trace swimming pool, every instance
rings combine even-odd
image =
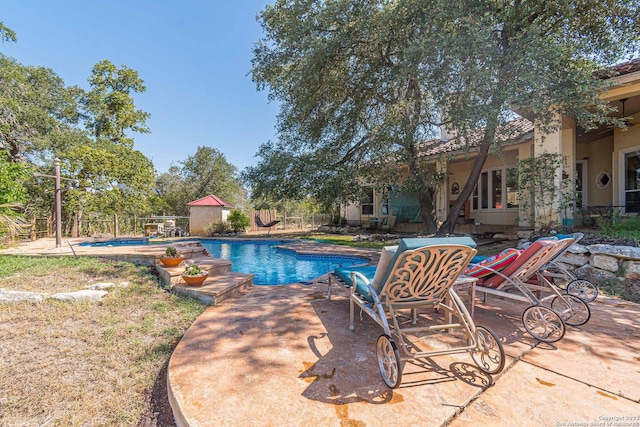
[[[287,249],[277,249],[281,245],[286,245],[287,241],[226,241],[202,239],[201,243],[209,251],[213,257],[232,261],[232,271],[254,274],[254,285],[274,285],[301,282],[303,283],[327,273],[340,265],[345,266],[368,262],[368,259],[350,256],[316,255],[301,255]]]
[[[130,246],[145,245],[149,244],[149,238],[114,238],[100,241],[84,242],[77,245],[82,246],[97,247],[114,246]]]

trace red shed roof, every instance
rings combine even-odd
[[[224,207],[233,208],[234,206],[220,198],[214,195],[209,195],[194,201],[188,203],[187,206],[217,206]]]

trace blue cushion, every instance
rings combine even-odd
[[[556,234],[555,237],[557,237],[558,240],[561,240],[570,238],[574,238],[575,237],[571,234]]]
[[[335,269],[334,274],[347,284],[349,287],[353,285],[351,277],[351,272],[355,271],[360,273],[364,275],[371,283],[375,274],[376,269],[377,265],[367,265],[363,266],[340,267]],[[361,278],[357,277],[357,288],[360,289],[361,287],[365,289],[367,288],[364,282]]]
[[[489,256],[477,255],[475,256],[474,256],[470,262],[470,264],[477,264],[487,259],[488,257]]]

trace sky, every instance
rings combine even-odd
[[[172,163],[176,165],[195,153],[199,145],[217,148],[239,171],[257,162],[256,154],[260,145],[275,138],[275,126],[278,104],[267,101],[267,91],[258,91],[250,76],[253,45],[262,37],[262,30],[255,16],[268,5],[268,0],[184,0],[180,1],[150,0],[1,0],[0,5],[0,22],[17,33],[17,43],[0,43],[0,51],[25,65],[49,67],[69,85],[76,85],[88,90],[88,78],[94,65],[105,58],[118,67],[124,65],[137,71],[147,87],[144,94],[133,94],[136,107],[151,114],[147,123],[151,134],[128,133],[134,138],[136,148],[152,160],[158,173],[166,172]]]

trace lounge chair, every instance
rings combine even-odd
[[[504,350],[497,336],[487,328],[476,325],[464,304],[452,287],[476,252],[473,240],[469,238],[435,238],[431,239],[403,239],[395,251],[384,251],[377,266],[362,266],[339,268],[329,275],[329,298],[333,280],[349,288],[350,310],[350,330],[354,330],[354,307],[358,306],[383,328],[384,333],[379,336],[377,343],[377,360],[383,380],[391,389],[400,386],[405,360],[465,352],[469,352],[480,370],[489,374],[495,374],[503,369],[505,361]],[[461,346],[439,350],[425,351],[420,349],[417,336],[423,333],[453,329],[462,330],[466,338]],[[431,308],[444,311],[448,316],[455,316],[458,321],[427,325],[425,319],[418,320],[418,309]],[[401,310],[411,310],[411,327],[398,319]]]
[[[577,296],[587,303],[591,302],[597,298],[598,292],[596,285],[589,281],[584,279],[580,279],[572,272],[567,269],[558,259],[569,250],[571,245],[554,257],[543,269],[543,276],[561,289],[566,291],[568,294]],[[568,238],[573,238],[576,245],[584,236],[584,234],[576,232],[568,235],[557,234],[555,237],[560,240]]]
[[[268,234],[269,236],[271,227],[272,227],[281,222],[280,220],[273,220],[269,222],[265,223],[263,223],[259,215],[257,213],[255,216],[255,224],[260,228],[268,228],[268,231],[267,236]]]
[[[485,293],[485,298],[489,294],[526,302],[532,304],[523,312],[522,319],[525,329],[535,338],[544,342],[554,342],[559,340],[564,336],[566,329],[565,324],[576,326],[586,323],[590,317],[590,309],[583,300],[573,295],[562,294],[544,277],[542,268],[574,242],[572,238],[558,240],[549,240],[541,239],[534,242],[500,272],[482,264],[471,264],[475,268],[481,266],[491,274],[486,277],[480,277],[475,292]],[[520,294],[508,291],[515,289],[520,290]]]

